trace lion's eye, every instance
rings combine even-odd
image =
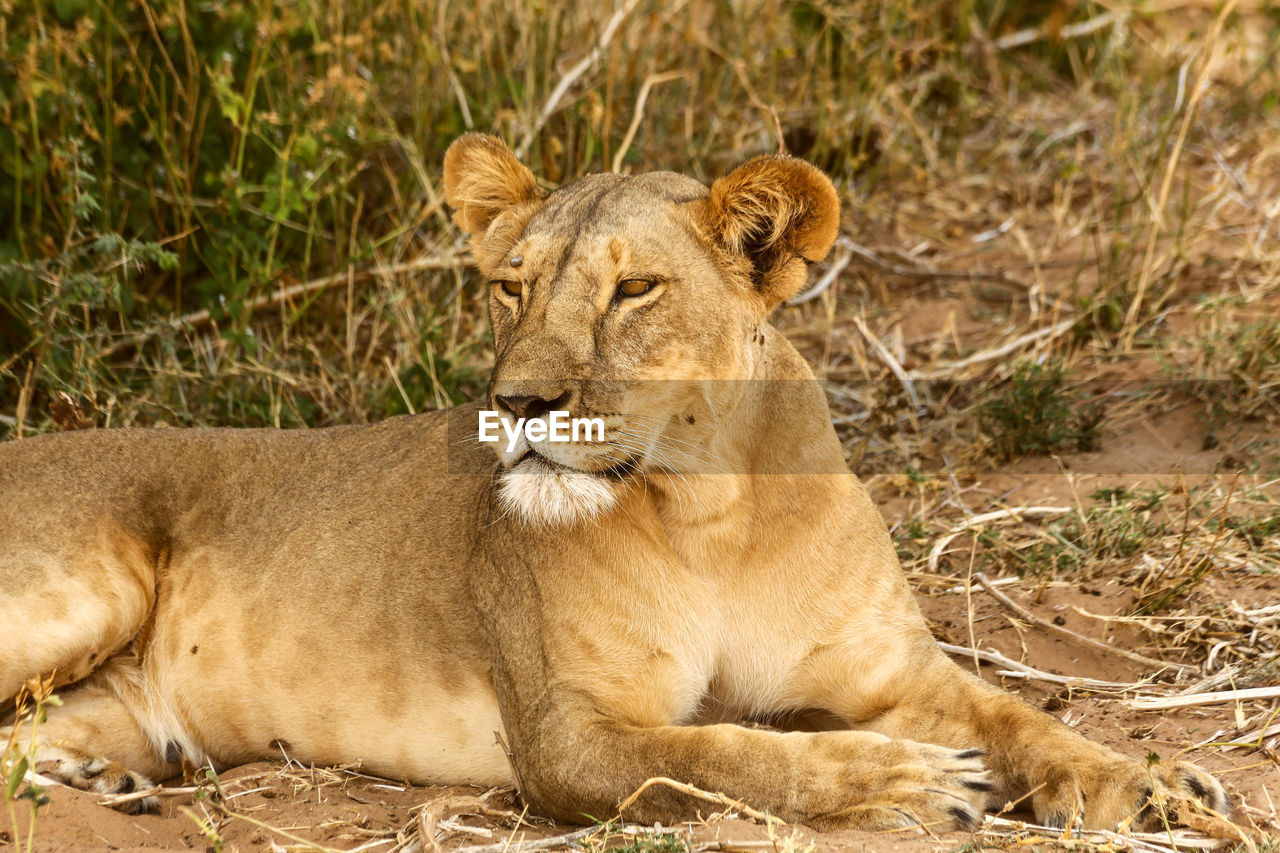
[[[513,298],[519,298],[522,293],[522,286],[520,282],[509,280],[495,280],[490,283],[501,287],[504,293]]]
[[[652,289],[655,284],[654,281],[643,279],[628,279],[621,282],[618,287],[618,292],[622,295],[628,297],[635,297],[640,296]]]

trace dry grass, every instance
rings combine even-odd
[[[0,417],[13,433],[56,429],[52,401],[68,393],[95,424],[202,423],[309,425],[356,421],[456,402],[481,387],[488,336],[462,262],[431,269],[458,245],[436,187],[439,157],[451,137],[470,127],[495,130],[522,147],[551,186],[591,170],[677,168],[706,179],[747,155],[784,146],[829,168],[846,194],[849,243],[860,250],[831,290],[781,319],[801,339],[813,337],[826,379],[878,386],[882,360],[849,332],[851,315],[864,315],[877,339],[895,335],[902,291],[970,291],[1002,341],[1028,340],[995,358],[989,326],[960,317],[946,335],[899,339],[889,348],[911,374],[947,382],[1002,379],[1013,357],[1138,354],[1165,349],[1168,319],[1201,292],[1265,314],[1275,297],[1275,16],[1253,3],[1221,16],[1206,2],[1178,2],[1176,12],[1084,5],[908,2],[884,9],[764,0],[751,8],[702,2],[548,10],[515,0],[423,8],[384,0],[348,0],[314,16],[283,6],[258,21],[233,4],[199,15],[165,2],[17,14],[1,33],[18,86],[5,111],[18,175],[0,203],[0,342]],[[1241,365],[1246,396],[1275,388],[1265,365]],[[1179,365],[1233,373],[1235,363],[1218,348]],[[880,420],[894,416],[894,405],[859,393]],[[109,78],[93,82],[83,69],[106,66]]]

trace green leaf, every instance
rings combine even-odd
[[[319,151],[319,142],[315,137],[309,134],[303,134],[296,139],[293,149],[293,159],[303,166],[309,168],[315,165]]]
[[[49,803],[50,798],[47,793],[48,788],[30,783],[21,793],[17,795],[17,799],[23,799],[30,800],[37,809]]]
[[[21,755],[14,764],[10,772],[9,777],[6,783],[6,795],[8,799],[13,799],[29,765],[27,755]]]

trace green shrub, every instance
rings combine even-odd
[[[1043,364],[1025,361],[1016,365],[1012,375],[1003,388],[979,406],[977,416],[979,430],[987,436],[997,454],[1007,460],[1026,455],[1045,454],[1068,450],[1086,451],[1097,448],[1103,410],[1100,403],[1085,404],[1077,392],[1068,387],[1064,379],[1065,368],[1060,362],[1052,361]]]

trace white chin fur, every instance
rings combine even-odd
[[[616,503],[615,484],[600,476],[549,464],[536,457],[528,457],[513,468],[501,473],[498,486],[498,497],[504,511],[514,514],[528,522],[550,526],[569,525],[593,519],[612,509]]]

